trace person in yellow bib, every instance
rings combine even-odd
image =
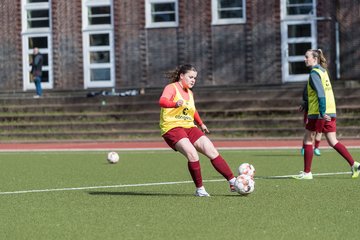
[[[304,148],[304,170],[298,175],[293,178],[308,180],[313,179],[313,176],[311,172],[311,168],[313,156],[313,148],[312,144],[317,132],[325,134],[328,144],[332,147],[347,161],[351,168],[352,174],[352,178],[358,178],[360,171],[360,163],[355,161],[345,146],[337,140],[336,133],[336,105],[332,87],[328,73],[326,69],[327,67],[327,62],[321,49],[316,49],[318,50],[310,49],[305,54],[305,65],[311,69],[306,89],[308,98],[308,120],[305,127]]]
[[[161,134],[166,143],[173,149],[179,152],[187,158],[188,164],[188,169],[196,187],[195,196],[206,197],[210,196],[204,188],[202,178],[198,152],[209,158],[214,168],[227,179],[230,185],[230,190],[235,192],[234,184],[236,179],[226,161],[224,160],[205,133],[209,133],[208,129],[201,119],[196,109],[193,94],[190,89],[195,85],[197,74],[195,67],[189,64],[185,64],[178,67],[168,75],[172,82],[165,87],[159,100],[159,104],[161,108],[160,119],[160,124]],[[201,130],[194,123],[195,121]]]
[[[307,84],[306,84],[303,91],[303,101],[301,105],[299,107],[299,112],[303,112],[304,114],[303,120],[304,122],[304,126],[306,126],[306,124],[308,121],[308,116],[307,118],[308,112],[308,103],[307,88]],[[314,154],[317,156],[321,156],[321,153],[319,148],[322,137],[322,132],[317,132],[315,136],[314,149]],[[305,149],[304,151],[304,147],[305,133],[302,142],[301,155],[304,155]]]

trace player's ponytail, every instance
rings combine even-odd
[[[327,69],[328,66],[326,58],[325,58],[323,53],[321,49],[318,49],[317,51],[319,55],[319,63],[323,68]]]
[[[318,59],[318,64],[322,67],[326,69],[327,69],[328,66],[327,61],[324,55],[322,50],[320,49],[312,49],[310,50],[313,56],[313,57]]]
[[[180,77],[180,74],[184,74],[188,72],[189,71],[196,71],[195,67],[193,65],[189,64],[184,64],[179,66],[175,69],[167,73],[166,72],[166,76],[170,81],[172,83],[179,81]]]

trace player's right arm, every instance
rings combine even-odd
[[[181,99],[176,102],[173,101],[176,94],[176,91],[172,84],[170,84],[165,87],[161,96],[159,100],[159,103],[160,107],[165,108],[176,108],[180,106],[182,106],[183,102]]]

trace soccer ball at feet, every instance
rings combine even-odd
[[[119,161],[119,157],[118,153],[114,152],[109,152],[107,156],[107,160],[108,162],[113,164],[118,162]]]
[[[254,166],[248,163],[243,163],[239,166],[238,171],[239,175],[240,175],[244,174],[249,176],[253,178],[255,174],[255,170]]]
[[[237,177],[234,185],[237,192],[241,195],[245,195],[249,194],[253,192],[255,188],[255,182],[251,176],[243,174]]]

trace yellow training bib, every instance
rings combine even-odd
[[[167,132],[171,129],[177,127],[190,128],[195,126],[194,121],[194,115],[196,111],[195,105],[192,92],[189,89],[189,100],[184,100],[181,95],[174,82],[173,84],[172,84],[176,91],[176,94],[173,101],[176,102],[181,99],[184,101],[183,105],[177,108],[161,108],[160,117],[160,122],[161,136]]]
[[[326,109],[325,113],[328,114],[334,114],[336,113],[336,109],[335,100],[330,80],[327,71],[323,71],[319,69],[313,67],[313,71],[316,71],[320,76],[325,95],[326,103]],[[311,87],[309,81],[307,86],[308,94],[308,115],[314,115],[319,114],[319,106],[318,97],[316,93]]]

